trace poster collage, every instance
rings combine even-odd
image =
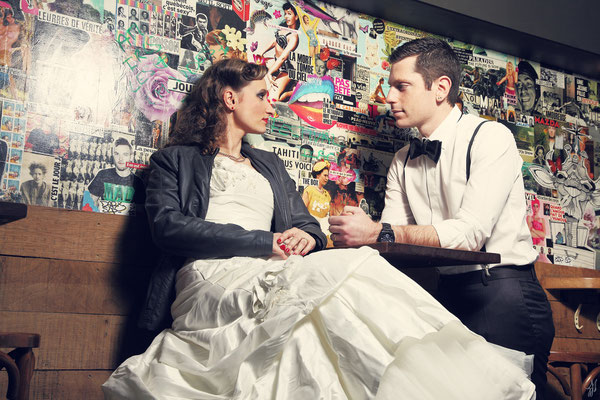
[[[385,98],[388,91],[389,55],[399,44],[432,34],[314,0],[0,0],[0,145],[4,143],[5,160],[0,147],[0,200],[131,216],[144,205],[144,182],[150,155],[166,143],[171,117],[206,68],[219,59],[235,57],[268,66],[269,96],[276,111],[264,135],[249,138],[250,145],[276,153],[283,161],[310,211],[328,232],[327,217],[340,214],[345,205],[359,206],[378,220],[384,205],[387,170],[396,151],[403,147],[416,131],[396,128]],[[596,252],[600,250],[600,131],[598,82],[526,60],[442,37],[454,48],[462,64],[460,108],[464,112],[500,122],[512,131],[522,158],[530,231],[542,262],[596,268]]]

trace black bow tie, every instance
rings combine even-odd
[[[435,162],[436,164],[440,158],[441,152],[441,148],[442,142],[437,140],[429,140],[427,139],[421,140],[417,138],[411,138],[410,146],[409,151],[409,156],[411,160],[420,156],[425,155]]]

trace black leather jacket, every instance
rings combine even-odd
[[[281,160],[273,153],[252,148],[244,142],[241,153],[250,160],[254,168],[270,182],[274,197],[274,213],[270,232],[257,230],[249,231],[234,223],[221,224],[205,221],[209,201],[210,181],[215,154],[203,155],[197,146],[174,146],[163,149],[153,154],[150,160],[150,173],[146,193],[146,210],[153,240],[163,253],[151,277],[145,304],[139,323],[140,327],[151,330],[161,329],[170,321],[170,306],[175,296],[175,275],[186,259],[228,258],[236,256],[262,257],[272,255],[273,232],[282,232],[292,227],[296,227],[310,234],[316,241],[315,252],[326,247],[326,238],[316,220],[308,212]]]

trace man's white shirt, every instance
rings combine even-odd
[[[526,222],[526,203],[521,168],[523,163],[510,130],[495,121],[484,124],[478,132],[471,149],[470,179],[466,181],[466,162],[468,145],[478,124],[485,120],[474,116],[465,115],[455,106],[449,114],[428,139],[442,141],[441,155],[437,165],[425,155],[409,160],[407,156],[409,146],[405,146],[396,153],[388,172],[385,205],[381,221],[396,225],[432,225],[438,234],[441,247],[477,251],[485,245],[486,252],[501,253],[501,265],[526,265],[536,260],[537,252],[533,249],[531,235]],[[458,273],[481,269],[481,265],[442,267],[440,273]]]

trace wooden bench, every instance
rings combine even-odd
[[[42,336],[41,346],[34,350],[36,363],[30,391],[30,399],[52,398],[64,400],[84,398],[88,400],[103,399],[100,386],[125,357],[144,351],[154,335],[136,329],[136,319],[141,302],[144,298],[149,275],[157,253],[151,241],[144,216],[126,217],[32,206],[28,206],[28,217],[0,224],[0,332],[35,332]],[[8,378],[3,370],[0,374],[0,399],[6,394]]]

